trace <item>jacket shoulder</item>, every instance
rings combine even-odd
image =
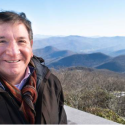
[[[33,56],[32,61],[34,62],[37,74],[37,78],[38,80],[37,85],[38,87],[41,83],[42,85],[42,81],[47,82],[46,84],[48,84],[48,87],[53,89],[54,88],[59,91],[61,91],[62,87],[61,88],[61,84],[58,78],[56,78],[58,77],[54,75],[48,67],[42,64],[44,60],[43,59],[39,57]]]
[[[56,77],[58,76],[56,76],[52,73],[51,72],[49,79],[48,80],[48,84],[50,88],[52,87],[53,89],[53,86],[56,90],[61,91],[62,88],[60,80]]]

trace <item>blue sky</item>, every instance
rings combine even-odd
[[[12,10],[18,12],[25,12],[27,16],[32,23],[34,34],[49,35],[71,35],[92,36],[125,36],[125,0],[0,0],[0,10]]]

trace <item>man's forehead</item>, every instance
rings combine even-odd
[[[29,35],[27,30],[24,24],[22,23],[10,24],[12,23],[4,23],[0,24],[0,38],[6,38],[13,35],[15,37],[21,39],[29,38]]]
[[[4,28],[3,29],[5,28],[7,31],[8,29],[7,30],[6,27],[10,28],[17,27],[15,28],[22,27],[28,32],[27,28],[26,27],[23,23],[19,22],[14,22],[16,23],[10,22],[6,23],[8,22],[3,23],[5,22],[1,23],[0,24],[0,28]]]

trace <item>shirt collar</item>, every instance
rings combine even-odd
[[[34,70],[34,68],[30,66],[29,65],[26,69],[24,78],[22,79],[20,83],[15,85],[15,87],[17,87],[20,91],[22,89],[26,82],[28,78]]]
[[[33,73],[34,69],[34,67],[28,66],[26,69],[24,77],[19,84],[16,84],[15,87],[17,87],[20,91],[22,89],[26,82],[29,76]],[[0,87],[5,90],[5,89],[1,82],[0,83]]]

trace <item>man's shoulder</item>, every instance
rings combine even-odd
[[[49,68],[46,66],[45,65],[44,63],[43,65],[44,60],[40,57],[38,57],[34,55],[32,59],[31,59],[33,63],[38,77],[46,77],[44,76],[48,73],[46,72],[49,72]]]
[[[37,73],[37,77],[40,77],[38,78],[42,80],[41,82],[44,80],[49,87],[51,88],[55,88],[60,91],[62,89],[60,81],[57,77],[57,76],[53,74],[49,68],[44,64],[42,64],[43,60],[41,57],[37,57],[35,56],[33,57],[33,61],[35,64]]]

